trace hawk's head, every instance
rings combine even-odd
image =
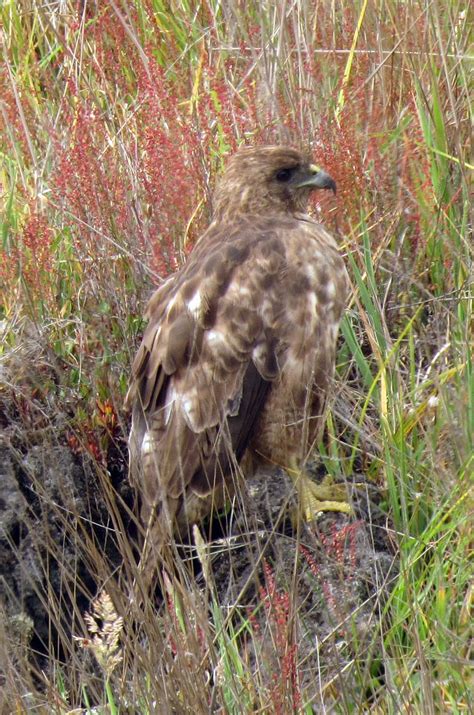
[[[242,149],[232,156],[217,189],[215,196],[215,213],[220,219],[236,213],[254,213],[259,214],[270,211],[292,213],[305,210],[310,192],[316,189],[330,189],[335,192],[336,188],[334,180],[326,173],[312,163],[308,157],[294,148],[282,146],[263,146]]]

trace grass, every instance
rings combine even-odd
[[[6,596],[1,623],[10,647],[2,647],[6,712],[67,712],[78,706],[112,712],[153,712],[157,701],[164,712],[208,712],[213,701],[227,713],[319,711],[403,713],[469,712],[472,707],[472,551],[474,396],[472,356],[472,235],[469,74],[472,67],[471,12],[467,2],[382,0],[349,2],[203,3],[148,0],[34,4],[4,1],[0,9],[3,64],[0,95],[2,215],[1,249],[1,418],[10,452],[22,464],[24,482],[57,522],[58,534],[32,531],[46,568],[37,596],[50,613],[61,653],[40,633],[49,658],[41,674],[31,663],[32,625],[25,596],[21,609],[13,614]],[[357,687],[338,698],[330,688],[301,690],[292,624],[299,614],[294,592],[267,574],[258,612],[284,659],[276,667],[287,674],[279,690],[268,675],[276,665],[255,632],[251,613],[237,622],[222,610],[211,577],[203,594],[191,582],[185,592],[164,583],[169,608],[145,622],[146,646],[99,601],[91,606],[91,585],[78,579],[73,562],[63,568],[60,592],[47,585],[53,563],[78,549],[105,585],[116,567],[105,554],[108,540],[117,542],[117,553],[132,553],[119,532],[128,495],[115,493],[113,479],[128,426],[122,407],[130,363],[143,327],[142,312],[149,290],[181,263],[212,214],[211,188],[228,155],[242,143],[287,142],[305,145],[338,182],[338,200],[314,205],[313,210],[340,239],[353,284],[338,360],[339,391],[321,457],[328,472],[348,478],[359,469],[382,490],[400,570],[378,615],[384,678],[354,652]],[[24,458],[26,451],[45,444],[52,454],[63,444],[92,471],[108,506],[99,537],[75,513],[58,510],[41,480],[46,472]],[[100,677],[91,670],[93,640],[102,654]],[[23,543],[6,529],[0,536],[16,554]],[[244,632],[255,645],[252,657],[238,646]],[[65,490],[52,461],[58,495]],[[65,616],[62,598],[77,605]],[[82,498],[80,482],[72,498],[75,504]],[[78,637],[71,641],[65,619]],[[99,625],[91,633],[95,607]]]

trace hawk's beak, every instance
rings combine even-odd
[[[336,184],[330,175],[315,165],[309,165],[307,174],[299,180],[296,186],[297,188],[306,187],[312,187],[318,189],[331,189],[335,195],[336,193]]]

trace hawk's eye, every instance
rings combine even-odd
[[[288,182],[292,176],[293,172],[293,169],[287,168],[279,170],[276,174],[276,177],[277,181],[284,183],[284,182]]]

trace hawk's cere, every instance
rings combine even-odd
[[[261,463],[285,467],[296,484],[304,514],[324,509],[348,511],[348,505],[341,501],[320,501],[319,487],[304,473],[304,465],[322,430],[327,397],[334,370],[337,333],[348,287],[346,271],[332,235],[305,213],[309,193],[315,189],[335,189],[335,182],[297,150],[279,145],[242,149],[232,157],[215,193],[213,221],[196,245],[186,263],[155,292],[146,310],[149,323],[133,365],[133,375],[127,401],[133,409],[130,443],[131,477],[144,498],[142,515],[152,543],[158,550],[166,537],[184,531],[233,494],[239,473],[247,476]]]

